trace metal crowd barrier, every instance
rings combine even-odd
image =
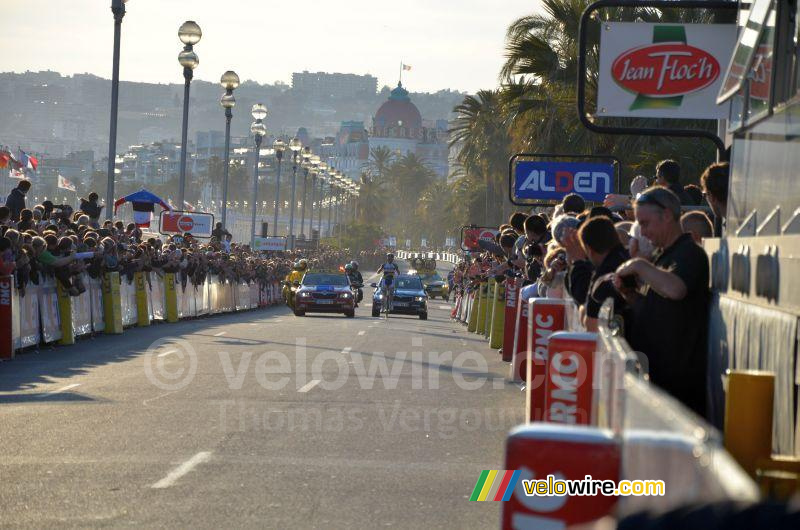
[[[102,279],[94,279],[85,274],[82,279],[87,291],[78,296],[71,296],[52,278],[43,278],[38,285],[30,283],[22,294],[16,287],[12,276],[0,276],[0,359],[12,359],[18,350],[51,343],[72,344],[77,337],[101,332],[120,333],[128,326],[147,326],[156,321],[174,322],[182,318],[190,318],[219,313],[248,310],[275,304],[281,300],[279,284],[236,283],[209,275],[202,285],[193,285],[190,281],[183,285],[178,274],[163,274],[138,272],[133,278],[120,277],[119,273],[106,273]]]
[[[582,327],[577,306],[570,300],[533,297],[525,300],[513,285],[506,289],[503,350],[503,359],[510,362],[510,379],[524,385],[525,423],[512,430],[506,439],[505,469],[520,470],[522,479],[545,478],[551,474],[563,479],[583,479],[587,474],[598,480],[663,480],[665,495],[616,497],[588,496],[562,497],[546,504],[526,495],[520,479],[509,501],[503,503],[502,528],[557,527],[587,523],[604,516],[621,517],[640,511],[664,512],[682,505],[722,500],[755,501],[759,495],[758,486],[723,447],[721,433],[647,380],[647,360],[634,354],[616,326],[610,299],[601,309],[598,333],[589,333]],[[455,299],[454,319],[468,325],[467,330],[482,333],[481,319],[489,322],[488,285]]]

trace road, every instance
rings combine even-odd
[[[495,528],[499,522],[499,502],[467,502],[482,469],[502,469],[505,433],[522,419],[520,388],[504,381],[507,367],[485,342],[449,320],[449,303],[431,300],[428,321],[410,317],[372,318],[363,304],[354,320],[338,315],[295,318],[285,306],[128,330],[123,335],[81,340],[76,345],[23,354],[0,366],[0,527],[121,526],[219,528],[352,528],[375,527],[425,528]]]

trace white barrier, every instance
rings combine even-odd
[[[87,274],[82,274],[82,280],[87,291],[76,297],[72,297],[72,316],[73,332],[75,336],[80,336],[92,333],[92,328],[91,293],[89,287],[89,278]]]
[[[215,276],[208,276],[202,285],[196,286],[188,282],[184,291],[179,275],[175,275],[177,306],[180,319],[218,313],[247,310],[270,305],[280,302],[280,290],[276,282],[262,286],[257,283],[235,283],[229,280],[222,282]],[[59,303],[55,279],[43,278],[38,285],[32,283],[27,286],[25,296],[21,296],[15,286],[12,290],[11,340],[13,349],[17,350],[34,346],[41,343],[53,343],[61,338]],[[101,331],[105,329],[102,281],[84,275],[83,280],[88,290],[79,296],[70,298],[73,330],[75,337]],[[164,277],[155,272],[145,274],[144,288],[146,293],[150,321],[166,319],[166,293]],[[120,304],[124,327],[138,324],[136,281],[129,283],[123,275],[120,284]]]
[[[57,341],[61,338],[61,332],[57,290],[54,278],[40,280],[38,291],[38,302],[40,313],[41,331],[43,343],[49,343]]]

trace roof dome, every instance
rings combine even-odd
[[[422,134],[422,120],[420,112],[410,99],[408,91],[399,82],[397,87],[392,91],[388,100],[381,105],[373,119],[373,136],[381,137],[416,138]]]

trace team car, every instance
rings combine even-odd
[[[428,315],[427,296],[425,292],[421,281],[417,275],[403,274],[394,278],[394,291],[392,307],[390,313],[397,314],[417,315],[422,320],[426,320]],[[373,294],[372,317],[380,317],[383,302],[383,279],[378,283],[373,283],[370,285],[376,289]]]
[[[418,271],[410,271],[409,274],[417,274],[422,282],[427,295],[432,299],[439,297],[446,300],[449,300],[449,287],[447,281],[442,278],[436,270],[420,270]]]
[[[347,317],[352,319],[355,315],[355,299],[347,275],[341,272],[308,272],[304,276],[296,292],[294,312],[295,316],[303,316],[308,312],[335,313],[343,313]]]

